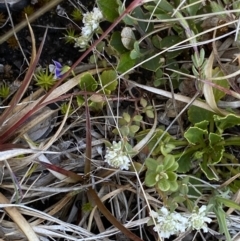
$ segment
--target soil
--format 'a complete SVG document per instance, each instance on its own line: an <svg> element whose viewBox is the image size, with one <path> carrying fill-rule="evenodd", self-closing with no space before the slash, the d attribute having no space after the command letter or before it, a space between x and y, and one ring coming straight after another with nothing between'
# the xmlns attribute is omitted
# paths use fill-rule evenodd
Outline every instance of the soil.
<svg viewBox="0 0 240 241"><path fill-rule="evenodd" d="M75 25L68 19L58 15L55 8L43 15L35 21L30 24L32 28L35 36L37 47L38 48L43 38L44 34L47 28L47 35L38 65L45 67L52 63L52 60L56 60L64 64L72 65L81 55L81 53L72 44L66 44L64 37L66 33L66 29L73 28L75 29L76 33L81 32L80 26L80 22L78 27ZM1 76L4 81L14 81L17 77L20 81L23 79L27 64L19 47L16 41L14 41L14 36L12 38L0 45L0 65L11 67L10 73ZM26 27L17 34L18 39L24 53L29 61L31 56L31 39L29 29ZM28 7L29 6L34 7L35 11L42 6L38 5L27 5L27 1L24 0L25 5L21 5L21 8L10 9L13 21L15 25L21 22L23 18L23 6ZM68 1L64 1L59 5L64 8L67 15L71 17L71 13L74 8ZM0 36L3 36L12 27L9 20L6 25L0 29ZM7 18L7 14L4 8L0 4L0 19L2 14L6 20Z"/></svg>

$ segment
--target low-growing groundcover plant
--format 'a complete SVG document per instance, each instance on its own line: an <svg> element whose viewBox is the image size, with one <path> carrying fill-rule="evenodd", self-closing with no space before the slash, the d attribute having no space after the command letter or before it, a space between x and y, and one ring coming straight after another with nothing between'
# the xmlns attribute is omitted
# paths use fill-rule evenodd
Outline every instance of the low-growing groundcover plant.
<svg viewBox="0 0 240 241"><path fill-rule="evenodd" d="M226 0L219 2L212 1L205 3L197 1L134 0L128 5L123 1L97 0L95 4L87 9L77 2L73 6L76 12L72 16L76 26L82 21L77 31L69 30L63 33L62 45L66 48L75 48L81 57L71 66L55 60L36 70L47 31L36 54L34 34L29 26L32 37L32 59L24 79L18 91L5 103L10 91L6 82L0 86L1 102L5 105L0 117L0 140L1 182L0 205L10 218L2 217L2 227L18 226L29 240L101 240L105 239L122 240L118 233L125 234L124 239L143 240L184 239L215 240L219 239L232 240L239 234L239 200L237 196L239 188L239 136L237 127L240 123L240 116L235 107L239 107L238 81L234 79L239 73L239 63L231 64L229 58L235 58L227 51L225 39L238 49L239 37L237 23L240 11L238 3ZM31 139L29 132L40 123L40 131L48 124L50 129L45 137ZM55 108L39 114L39 110L53 103ZM15 236L0 227L1 233L16 241ZM49 120L58 110L58 115L55 125ZM228 54L228 65L222 62L227 58L220 58L224 51ZM27 89L33 83L35 92L29 96ZM188 103L184 107L179 102ZM13 231L20 235L14 227ZM171 103L165 100L171 98ZM41 210L39 202L43 203Z"/></svg>

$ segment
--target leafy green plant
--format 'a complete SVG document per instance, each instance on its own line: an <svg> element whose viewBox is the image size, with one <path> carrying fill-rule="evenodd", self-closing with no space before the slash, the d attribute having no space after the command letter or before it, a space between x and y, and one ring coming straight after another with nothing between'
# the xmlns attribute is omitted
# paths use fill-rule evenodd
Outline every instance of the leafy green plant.
<svg viewBox="0 0 240 241"><path fill-rule="evenodd" d="M77 22L81 21L82 19L82 13L79 9L75 8L74 9L71 14L72 19Z"/></svg>
<svg viewBox="0 0 240 241"><path fill-rule="evenodd" d="M118 123L119 125L119 127L114 129L113 132L115 134L116 134L120 135L124 137L134 137L137 132L139 131L140 127L140 122L141 122L143 117L140 115L134 115L132 118L127 112L123 113L121 120L120 118Z"/></svg>
<svg viewBox="0 0 240 241"><path fill-rule="evenodd" d="M10 92L10 88L6 83L2 83L1 85L0 83L0 98L1 96L4 100L5 99L9 96Z"/></svg>
<svg viewBox="0 0 240 241"><path fill-rule="evenodd" d="M44 71L44 69L39 70L35 75L35 77L36 85L37 85L42 88L46 90L48 90L54 85L56 80L55 81L54 76L51 72L50 74L47 67Z"/></svg>
<svg viewBox="0 0 240 241"><path fill-rule="evenodd" d="M106 96L110 95L112 91L114 91L117 87L118 82L117 82L116 78L117 78L116 72L112 70L104 70L99 77L97 81L90 73L86 72L80 79L79 84L79 88L84 91L91 92L96 92L96 95L94 95L90 98L89 102L89 106L94 109L97 110L102 109L103 105L104 105L105 101L101 96ZM81 96L77 96L77 102L79 106L83 105L85 102L84 98Z"/></svg>
<svg viewBox="0 0 240 241"><path fill-rule="evenodd" d="M66 43L74 44L75 42L75 38L76 40L77 36L75 32L75 30L70 28L71 29L67 29L66 32L66 34L64 34L64 39Z"/></svg>
<svg viewBox="0 0 240 241"><path fill-rule="evenodd" d="M62 114L65 115L67 113L68 107L69 104L66 102L62 104L61 103L60 109ZM68 113L69 116L71 113L73 113L74 110L72 106L71 105Z"/></svg>
<svg viewBox="0 0 240 241"><path fill-rule="evenodd" d="M146 159L145 163L147 167L147 170L145 178L145 182L146 186L152 187L154 186L158 189L164 192L169 191L173 192L177 190L178 186L177 180L177 176L176 172L178 168L178 164L175 160L174 156L170 155L166 155L168 156L159 156L157 160L150 158Z"/></svg>
<svg viewBox="0 0 240 241"><path fill-rule="evenodd" d="M143 98L141 98L140 103L141 106L143 107L142 112L146 114L148 116L146 117L153 118L154 118L154 112L153 107L152 105L148 105L147 100L146 100Z"/></svg>

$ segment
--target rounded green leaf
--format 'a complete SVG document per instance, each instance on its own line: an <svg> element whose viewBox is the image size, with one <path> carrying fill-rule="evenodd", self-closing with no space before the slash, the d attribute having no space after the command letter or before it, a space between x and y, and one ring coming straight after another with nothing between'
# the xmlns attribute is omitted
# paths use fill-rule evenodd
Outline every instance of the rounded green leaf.
<svg viewBox="0 0 240 241"><path fill-rule="evenodd" d="M104 16L107 21L112 22L119 16L118 11L118 4L116 0L110 0L112 1L106 0L98 0L97 2L98 6L102 12Z"/></svg>
<svg viewBox="0 0 240 241"><path fill-rule="evenodd" d="M166 172L168 177L168 181L172 181L170 182L176 181L178 176L177 175L176 173L172 172Z"/></svg>
<svg viewBox="0 0 240 241"><path fill-rule="evenodd" d="M140 101L140 103L142 107L146 107L147 105L147 100L143 98L141 98Z"/></svg>
<svg viewBox="0 0 240 241"><path fill-rule="evenodd" d="M140 129L140 127L136 125L132 125L128 128L130 128L130 132L135 133Z"/></svg>
<svg viewBox="0 0 240 241"><path fill-rule="evenodd" d="M176 192L178 188L178 184L175 180L175 182L169 182L170 186L169 191L175 192L175 190Z"/></svg>
<svg viewBox="0 0 240 241"><path fill-rule="evenodd" d="M145 164L149 170L157 171L156 170L159 164L158 163L155 159L149 158L147 158L145 162Z"/></svg>
<svg viewBox="0 0 240 241"><path fill-rule="evenodd" d="M110 40L110 46L114 49L119 53L121 54L126 52L127 51L123 44L121 40L121 33L117 31L113 32L113 33Z"/></svg>
<svg viewBox="0 0 240 241"><path fill-rule="evenodd" d="M81 96L77 96L76 99L77 99L77 103L79 107L83 105L85 103L85 99Z"/></svg>
<svg viewBox="0 0 240 241"><path fill-rule="evenodd" d="M112 91L116 89L118 82L116 79L117 78L117 74L116 71L112 70L105 70L107 71L103 71L103 72L100 76L101 82L104 88L104 89Z"/></svg>
<svg viewBox="0 0 240 241"><path fill-rule="evenodd" d="M170 183L165 179L160 180L157 184L157 187L162 191L168 191L170 187Z"/></svg>
<svg viewBox="0 0 240 241"><path fill-rule="evenodd" d="M197 127L190 127L184 134L184 136L190 144L194 145L203 143L205 142L204 138L204 134L205 135L207 134L207 130L203 130Z"/></svg>
<svg viewBox="0 0 240 241"><path fill-rule="evenodd" d="M142 121L143 117L140 115L136 115L133 117L133 121L139 122Z"/></svg>
<svg viewBox="0 0 240 241"><path fill-rule="evenodd" d="M126 126L121 126L123 127L119 128L122 135L124 136L128 136L129 134L129 128Z"/></svg>
<svg viewBox="0 0 240 241"><path fill-rule="evenodd" d="M174 164L175 160L175 159L173 155L166 155L164 158L163 162L164 168L164 170L167 170Z"/></svg>
<svg viewBox="0 0 240 241"><path fill-rule="evenodd" d="M131 118L129 114L125 112L123 114L123 118L128 124L130 122Z"/></svg>
<svg viewBox="0 0 240 241"><path fill-rule="evenodd" d="M148 110L147 109L146 114L149 118L154 118L154 114L153 110Z"/></svg>
<svg viewBox="0 0 240 241"><path fill-rule="evenodd" d="M80 88L83 90L89 91L91 92L96 90L98 85L97 81L94 78L91 74L87 72L88 73L86 73L82 76L81 77L79 83Z"/></svg>
<svg viewBox="0 0 240 241"><path fill-rule="evenodd" d="M145 181L145 185L149 187L153 187L156 183L156 174L154 172L148 171L146 172Z"/></svg>
<svg viewBox="0 0 240 241"><path fill-rule="evenodd" d="M166 170L172 172L177 170L179 165L177 162L174 162L174 164Z"/></svg>
<svg viewBox="0 0 240 241"><path fill-rule="evenodd" d="M131 53L128 52L124 53L120 55L120 59L117 67L117 71L121 73L123 73L127 71L131 68L134 67L136 61L132 59L131 60L130 54Z"/></svg>

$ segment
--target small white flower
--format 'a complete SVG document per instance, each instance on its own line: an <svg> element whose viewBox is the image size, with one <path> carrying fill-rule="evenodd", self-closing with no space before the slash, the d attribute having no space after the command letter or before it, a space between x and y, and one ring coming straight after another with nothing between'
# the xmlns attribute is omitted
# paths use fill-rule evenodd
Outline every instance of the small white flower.
<svg viewBox="0 0 240 241"><path fill-rule="evenodd" d="M84 24L84 26L88 26L92 31L92 32L98 28L100 20L101 21L103 17L103 16L101 12L98 8L94 8L92 12L88 12L84 14L83 15L83 20L82 20Z"/></svg>
<svg viewBox="0 0 240 241"><path fill-rule="evenodd" d="M93 10L93 17L96 21L100 22L103 18L102 12L100 11L101 10L95 7Z"/></svg>
<svg viewBox="0 0 240 241"><path fill-rule="evenodd" d="M152 210L149 212L149 213L152 218L156 218L160 215L158 213Z"/></svg>
<svg viewBox="0 0 240 241"><path fill-rule="evenodd" d="M113 142L113 144L109 149L108 147L106 153L105 158L105 162L106 162L111 166L115 168L120 168L121 170L125 169L128 170L130 165L130 160L127 155L127 153L123 152L122 149L122 143L121 141L117 143L115 142Z"/></svg>
<svg viewBox="0 0 240 241"><path fill-rule="evenodd" d="M91 35L92 33L92 31L91 26L85 25L86 26L82 27L82 36L87 36L87 37Z"/></svg>
<svg viewBox="0 0 240 241"><path fill-rule="evenodd" d="M90 40L88 36L81 36L75 39L75 43L74 47L86 48L88 45L89 40Z"/></svg>
<svg viewBox="0 0 240 241"><path fill-rule="evenodd" d="M206 223L211 223L212 219L208 218L206 215L206 207L204 204L198 211L194 211L190 217L189 220L189 227L193 229L198 230L203 229L203 230L205 233L208 232L208 227Z"/></svg>
<svg viewBox="0 0 240 241"><path fill-rule="evenodd" d="M172 235L176 235L182 232L186 232L185 231L187 227L188 220L184 217L178 213L174 212L170 213L169 212L165 207L162 207L159 212L158 217L155 212L151 214L155 216L153 217L156 218L158 223L154 228L154 231L158 231L161 237L164 238L168 238Z"/></svg>
<svg viewBox="0 0 240 241"><path fill-rule="evenodd" d="M84 25L82 28L81 36L80 37L75 39L75 43L74 47L78 47L84 49L88 46L88 42L89 42L95 30L98 29L99 25L99 23L103 18L102 12L97 8L96 7L92 10L94 11L88 12L83 14L83 18L82 23L83 21Z"/></svg>

